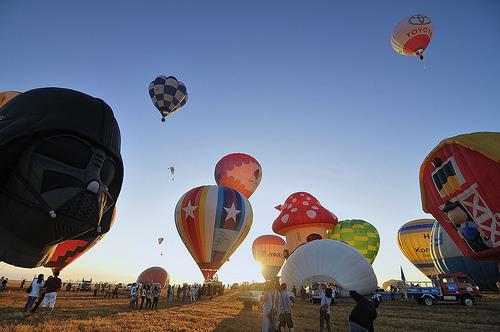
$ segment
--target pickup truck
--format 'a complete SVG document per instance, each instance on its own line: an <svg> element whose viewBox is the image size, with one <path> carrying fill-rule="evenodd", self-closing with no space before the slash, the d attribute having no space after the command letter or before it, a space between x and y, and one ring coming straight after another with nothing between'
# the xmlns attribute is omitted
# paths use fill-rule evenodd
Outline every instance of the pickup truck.
<svg viewBox="0 0 500 332"><path fill-rule="evenodd" d="M428 306L439 303L448 302L458 302L467 306L471 306L480 299L479 289L472 280L462 273L457 273L453 274L441 274L431 277L432 283L428 288L425 282L406 282L398 288L402 289L406 289L409 298L414 298L419 304L423 304Z"/></svg>
<svg viewBox="0 0 500 332"><path fill-rule="evenodd" d="M263 294L263 291L255 290L249 290L245 291L239 291L236 299L242 302L246 310L252 310L252 309L254 305L260 307L261 305L261 298Z"/></svg>

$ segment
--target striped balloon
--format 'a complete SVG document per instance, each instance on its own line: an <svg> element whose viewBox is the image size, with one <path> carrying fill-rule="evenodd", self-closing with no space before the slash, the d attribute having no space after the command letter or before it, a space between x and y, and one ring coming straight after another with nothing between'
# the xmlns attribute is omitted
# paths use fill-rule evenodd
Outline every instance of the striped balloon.
<svg viewBox="0 0 500 332"><path fill-rule="evenodd" d="M165 121L165 117L178 110L186 104L188 98L187 89L185 85L172 76L159 76L149 84L149 93L153 103L163 116L162 121Z"/></svg>
<svg viewBox="0 0 500 332"><path fill-rule="evenodd" d="M424 274L428 277L439 273L434 266L433 260L430 254L430 236L433 225L436 221L432 219L417 219L406 223L399 229L397 237L399 248L408 260Z"/></svg>
<svg viewBox="0 0 500 332"><path fill-rule="evenodd" d="M433 28L431 20L429 17L422 15L414 15L404 19L396 26L391 39L391 43L394 50L398 53L409 56L419 56L422 61L423 59L423 53L428 46L432 38Z"/></svg>
<svg viewBox="0 0 500 332"><path fill-rule="evenodd" d="M336 240L340 240L355 248L367 259L370 264L372 264L379 250L380 244L380 239L379 234L375 227L366 221L353 219L354 220L347 220L341 221L331 230L327 232L327 237Z"/></svg>
<svg viewBox="0 0 500 332"><path fill-rule="evenodd" d="M228 259L246 237L252 224L253 214L250 202L240 193L236 190L220 186L210 185L195 188L184 194L178 202L175 211L175 220L178 233L201 271L206 280L211 279L216 272Z"/></svg>

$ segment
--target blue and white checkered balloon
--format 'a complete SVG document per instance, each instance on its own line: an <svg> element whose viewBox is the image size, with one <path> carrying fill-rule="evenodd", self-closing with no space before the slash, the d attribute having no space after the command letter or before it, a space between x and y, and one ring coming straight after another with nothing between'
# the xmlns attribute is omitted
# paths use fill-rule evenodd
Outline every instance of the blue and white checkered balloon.
<svg viewBox="0 0 500 332"><path fill-rule="evenodd" d="M161 121L165 121L165 117L178 110L186 104L188 97L186 86L181 82L172 76L168 76L168 77L161 75L149 84L149 93L153 103L163 116Z"/></svg>

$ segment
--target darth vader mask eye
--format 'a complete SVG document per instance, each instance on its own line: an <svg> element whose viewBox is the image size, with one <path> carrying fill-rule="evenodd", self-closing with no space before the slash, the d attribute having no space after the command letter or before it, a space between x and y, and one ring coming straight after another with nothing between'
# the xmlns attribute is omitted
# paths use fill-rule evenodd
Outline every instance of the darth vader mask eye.
<svg viewBox="0 0 500 332"><path fill-rule="evenodd" d="M81 169L85 169L87 166L93 154L93 153L89 146L83 142L75 138L68 136L61 136L57 137L53 137L42 142L34 151L39 154L73 167ZM71 154L67 152L71 150Z"/></svg>
<svg viewBox="0 0 500 332"><path fill-rule="evenodd" d="M108 187L111 185L114 179L115 175L116 168L115 164L112 160L108 159L106 159L103 163L103 164L100 171L100 179L102 183Z"/></svg>

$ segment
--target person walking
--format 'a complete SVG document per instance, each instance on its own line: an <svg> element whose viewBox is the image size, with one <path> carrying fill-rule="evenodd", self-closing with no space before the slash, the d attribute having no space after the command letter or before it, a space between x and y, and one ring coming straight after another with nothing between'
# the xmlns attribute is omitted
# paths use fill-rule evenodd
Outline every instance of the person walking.
<svg viewBox="0 0 500 332"><path fill-rule="evenodd" d="M43 314L47 313L47 310L49 310L48 314L52 314L56 302L57 296L57 292L61 289L62 283L61 279L59 277L59 271L54 271L53 277L48 279L44 285L46 289L46 293L43 299L42 308L45 310L41 313Z"/></svg>
<svg viewBox="0 0 500 332"><path fill-rule="evenodd" d="M28 287L27 291L29 290L28 298L26 303L24 307L24 312L27 313L32 307L36 300L40 295L42 289L44 285L44 276L43 274L39 274L37 278L33 279L32 284Z"/></svg>
<svg viewBox="0 0 500 332"><path fill-rule="evenodd" d="M331 288L327 287L324 291L322 291L320 296L321 300L320 313L320 332L322 332L326 323L327 332L331 332L330 316L330 308L332 301L333 297L332 293L333 293Z"/></svg>
<svg viewBox="0 0 500 332"><path fill-rule="evenodd" d="M273 290L271 282L266 282L265 285L263 294L262 299L263 315L262 328L262 332L275 332L274 325L273 300Z"/></svg>
<svg viewBox="0 0 500 332"><path fill-rule="evenodd" d="M148 284L146 287L146 309L151 309L152 305L152 293L151 284Z"/></svg>
<svg viewBox="0 0 500 332"><path fill-rule="evenodd" d="M291 303L290 296L288 292L286 283L282 283L280 288L279 295L278 293L279 316L279 323L280 331L282 332L286 331L286 326L290 332L294 331L291 308Z"/></svg>
<svg viewBox="0 0 500 332"><path fill-rule="evenodd" d="M157 285L155 285L153 291L153 305L152 303L153 309L157 310L158 300L159 302L159 297L161 293L161 288Z"/></svg>
<svg viewBox="0 0 500 332"><path fill-rule="evenodd" d="M349 293L352 298L356 301L356 305L351 312L349 319L350 332L373 332L374 330L373 323L377 316L377 312L373 303L358 293L354 290L350 290Z"/></svg>

